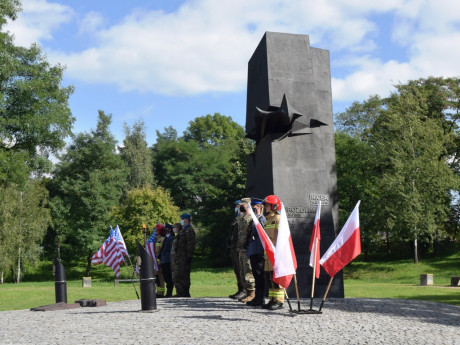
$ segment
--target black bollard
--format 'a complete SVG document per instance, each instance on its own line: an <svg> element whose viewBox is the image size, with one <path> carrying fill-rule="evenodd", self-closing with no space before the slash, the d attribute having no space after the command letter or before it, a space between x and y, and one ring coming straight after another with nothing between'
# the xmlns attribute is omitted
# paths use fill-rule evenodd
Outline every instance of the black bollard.
<svg viewBox="0 0 460 345"><path fill-rule="evenodd" d="M65 270L65 269L63 265L60 260L55 257L54 260L53 270L55 278L55 291L56 303L61 303L59 302L67 303L66 275Z"/></svg>
<svg viewBox="0 0 460 345"><path fill-rule="evenodd" d="M140 281L141 301L141 305L142 311L152 311L157 309L156 300L155 284L154 267L154 263L153 259L145 249L137 241L138 252L138 256L141 260L140 267Z"/></svg>

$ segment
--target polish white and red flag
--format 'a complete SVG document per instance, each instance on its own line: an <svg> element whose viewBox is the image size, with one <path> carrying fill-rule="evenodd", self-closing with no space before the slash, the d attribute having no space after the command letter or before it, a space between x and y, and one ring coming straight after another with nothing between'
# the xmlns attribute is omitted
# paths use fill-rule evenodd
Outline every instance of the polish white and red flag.
<svg viewBox="0 0 460 345"><path fill-rule="evenodd" d="M274 274L273 281L285 288L288 288L293 276L296 272L297 266L297 262L293 245L285 208L283 203L281 203L281 212L275 251Z"/></svg>
<svg viewBox="0 0 460 345"><path fill-rule="evenodd" d="M342 269L357 256L361 253L360 227L359 222L359 206L360 202L359 200L353 211L346 222L341 231L329 248L320 260L320 263L329 275L332 277Z"/></svg>
<svg viewBox="0 0 460 345"><path fill-rule="evenodd" d="M320 220L321 206L321 202L319 202L316 212L313 228L309 249L311 253L310 256L309 265L314 268L316 278L319 278L320 274L320 242L321 238L320 233Z"/></svg>
<svg viewBox="0 0 460 345"><path fill-rule="evenodd" d="M275 248L273 244L260 223L256 216L250 206L248 209L251 216L256 227L259 237L264 248L264 250L268 258L272 265L273 266L274 266L275 258Z"/></svg>

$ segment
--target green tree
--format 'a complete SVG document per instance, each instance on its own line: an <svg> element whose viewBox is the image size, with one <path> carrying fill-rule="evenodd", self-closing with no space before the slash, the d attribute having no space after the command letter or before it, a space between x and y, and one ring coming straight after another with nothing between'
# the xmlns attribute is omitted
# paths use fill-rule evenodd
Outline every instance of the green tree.
<svg viewBox="0 0 460 345"><path fill-rule="evenodd" d="M142 226L145 224L149 232L147 238L154 226L159 222L163 224L167 222L171 224L177 222L179 218L179 208L174 205L171 197L168 191L161 187L155 187L145 186L147 187L138 188L128 191L127 196L114 210L112 219L120 227L127 246L130 253L137 253L136 240L143 244L143 239Z"/></svg>
<svg viewBox="0 0 460 345"><path fill-rule="evenodd" d="M339 130L350 136L360 148L362 154L359 158L354 151L338 150L338 162L352 162L359 159L355 166L361 167L363 159L370 173L362 176L358 183L368 185L361 191L362 199L369 198L362 205L368 205L368 215L374 219L374 233L385 233L388 247L390 239L411 240L414 248L414 262L418 261L418 245L420 240L433 241L435 249L439 237L447 234L445 226L452 202L452 191L458 190L458 175L454 173L458 168L458 118L460 102L459 78L435 78L431 77L396 85L396 92L384 99L374 96L361 104L355 102L347 111L338 115L336 123ZM338 165L339 192L346 191L348 187L341 184L346 174ZM363 218L367 217L365 212L360 212ZM373 227L369 221L368 226Z"/></svg>
<svg viewBox="0 0 460 345"><path fill-rule="evenodd" d="M41 185L40 181L32 180L21 187L13 184L6 186L0 186L0 258L0 269L1 273L10 271L12 274L12 279L19 283L24 264L37 262L41 252L41 242L51 220L49 209L46 207L48 202L48 192L45 187Z"/></svg>
<svg viewBox="0 0 460 345"><path fill-rule="evenodd" d="M61 84L64 68L60 65L51 66L38 45L34 44L29 48L15 46L11 35L3 30L7 18L15 19L20 7L19 1L4 0L0 8L0 63L0 158L4 161L0 165L0 177L18 183L23 183L23 176L33 172L39 173L51 171L50 153L55 153L65 145L64 139L71 134L72 125L74 121L68 103L69 97L73 91L73 87L62 87ZM19 159L12 170L4 162L9 162ZM19 172L19 180L15 176L15 172Z"/></svg>
<svg viewBox="0 0 460 345"><path fill-rule="evenodd" d="M127 170L119 154L116 153L116 142L109 130L111 122L111 115L106 115L103 111L99 111L99 117L96 130L90 132L78 134L61 159L54 172L54 178L49 182L49 187L53 194L52 205L54 228L51 230L63 240L63 255L67 251L71 256L84 256L87 261L86 275L89 275L91 264L91 257L108 235L111 213L114 207L118 205L123 189L126 184Z"/></svg>
<svg viewBox="0 0 460 345"><path fill-rule="evenodd" d="M125 138L123 142L124 146L119 148L121 157L129 169L126 189L129 190L154 185L154 178L152 166L152 157L146 141L145 126L144 121L138 121L133 125L132 129L125 124L124 128L125 134Z"/></svg>
<svg viewBox="0 0 460 345"><path fill-rule="evenodd" d="M182 138L177 138L177 133L171 128L166 129L164 133L157 132L158 139L153 148L153 158L155 173L158 184L168 189L176 204L183 210L191 212L194 217L193 223L200 229L198 239L203 249L208 250L210 254L218 258L225 252L225 238L228 234L229 225L233 217L234 201L244 196L246 177L246 156L253 148L253 144L245 138L244 129L229 117L217 114L197 118L189 124Z"/></svg>

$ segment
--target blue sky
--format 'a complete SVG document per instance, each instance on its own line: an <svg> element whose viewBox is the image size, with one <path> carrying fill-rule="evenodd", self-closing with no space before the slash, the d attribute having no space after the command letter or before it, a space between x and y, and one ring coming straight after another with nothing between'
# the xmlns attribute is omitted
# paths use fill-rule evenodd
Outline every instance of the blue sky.
<svg viewBox="0 0 460 345"><path fill-rule="evenodd" d="M172 125L181 134L191 120L199 116L218 112L245 126L247 63L265 31L293 33L310 35L311 46L330 50L334 112L342 111L355 100L362 101L372 94L389 95L395 83L431 76L459 76L460 46L460 1L448 0L390 0L380 1L358 0L151 0L110 1L102 0L23 0L23 11L15 22L9 23L5 29L14 34L16 44L26 46L34 42L39 43L52 64L60 63L66 66L63 85L75 85L75 92L69 100L75 120L74 133L95 129L98 109L112 114L112 131L120 144L124 138L123 123L130 125L142 118L147 128L147 140L150 146L156 139L155 131Z"/></svg>

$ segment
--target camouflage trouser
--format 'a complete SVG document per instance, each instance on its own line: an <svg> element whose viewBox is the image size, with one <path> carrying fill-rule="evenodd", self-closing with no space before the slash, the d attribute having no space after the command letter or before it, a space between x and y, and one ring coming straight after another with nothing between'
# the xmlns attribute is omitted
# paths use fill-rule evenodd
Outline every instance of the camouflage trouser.
<svg viewBox="0 0 460 345"><path fill-rule="evenodd" d="M232 266L236 277L237 283L238 292L243 290L243 284L241 280L241 278L239 266L239 252L235 249L237 248L232 247L231 250L231 254Z"/></svg>
<svg viewBox="0 0 460 345"><path fill-rule="evenodd" d="M177 295L180 297L186 297L189 293L190 286L191 284L190 279L191 263L181 260L175 264L173 272L173 280L176 290Z"/></svg>
<svg viewBox="0 0 460 345"><path fill-rule="evenodd" d="M249 257L247 257L246 252L246 250L240 250L238 251L239 257L239 272L241 281L244 288L244 289L249 290L255 290L255 280L253 275Z"/></svg>

